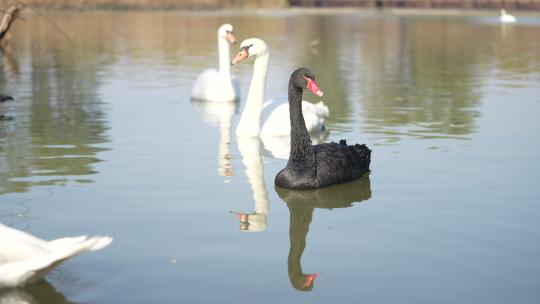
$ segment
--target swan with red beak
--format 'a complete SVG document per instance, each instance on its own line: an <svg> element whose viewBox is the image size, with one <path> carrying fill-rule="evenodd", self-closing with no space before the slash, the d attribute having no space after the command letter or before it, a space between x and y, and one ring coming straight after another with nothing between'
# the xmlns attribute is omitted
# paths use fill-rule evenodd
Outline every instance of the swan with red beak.
<svg viewBox="0 0 540 304"><path fill-rule="evenodd" d="M236 130L236 135L240 137L254 137L261 136L264 142L264 138L282 136L289 136L290 132L289 105L286 99L276 100L265 100L265 93L269 59L269 49L266 43L262 40L258 38L251 38L243 41L237 54L231 61L232 66L254 57L253 72L245 106L242 112L241 117ZM329 117L329 112L328 108L322 101L316 104L314 104L303 100L302 106L304 121L309 133L319 133L325 129L324 124L325 120ZM318 89L315 94L322 97L322 92Z"/></svg>

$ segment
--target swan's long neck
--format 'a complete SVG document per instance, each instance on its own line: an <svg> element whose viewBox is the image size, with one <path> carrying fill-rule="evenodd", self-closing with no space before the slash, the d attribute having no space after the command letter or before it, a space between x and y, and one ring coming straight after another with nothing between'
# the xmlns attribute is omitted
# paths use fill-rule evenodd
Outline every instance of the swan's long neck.
<svg viewBox="0 0 540 304"><path fill-rule="evenodd" d="M219 72L222 77L228 79L230 79L231 75L230 70L230 55L229 44L226 38L224 38L218 35L218 42L219 64Z"/></svg>
<svg viewBox="0 0 540 304"><path fill-rule="evenodd" d="M305 162L307 168L315 168L315 156L310 136L305 125L305 123L302 111L302 90L294 86L291 79L289 86L289 109L290 113L291 137L291 146L290 155L288 163L290 164L294 162Z"/></svg>
<svg viewBox="0 0 540 304"><path fill-rule="evenodd" d="M255 137L260 134L261 122L261 114L264 98L269 56L268 51L266 53L257 57L254 63L253 73L246 101L246 104L243 111L236 131L236 136Z"/></svg>

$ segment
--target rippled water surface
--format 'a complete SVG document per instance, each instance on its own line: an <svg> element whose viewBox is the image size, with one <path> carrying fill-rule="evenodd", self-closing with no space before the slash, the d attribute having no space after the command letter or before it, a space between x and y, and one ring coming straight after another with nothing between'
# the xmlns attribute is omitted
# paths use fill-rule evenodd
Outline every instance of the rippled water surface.
<svg viewBox="0 0 540 304"><path fill-rule="evenodd" d="M0 106L0 222L48 239L69 235L102 233L115 237L114 244L102 251L78 257L60 267L42 282L24 289L0 293L0 302L14 300L40 303L538 303L540 299L540 211L538 185L540 173L540 18L521 16L516 24L500 25L495 14L423 16L370 12L308 14L287 12L248 14L137 12L50 13L46 14L71 38L72 43L46 20L28 11L14 26L11 44L1 55L0 93L12 95L17 100ZM366 143L373 149L371 175L353 183L315 191L288 191L274 188L273 177L287 162L277 157L284 144L237 139L233 133L245 102L252 69L251 59L232 68L243 89L239 104L217 104L190 101L190 89L198 72L217 65L216 29L223 22L233 23L238 39L262 37L271 48L266 97L285 97L289 75L296 67L305 66L315 72L331 114L323 140ZM306 284L310 274L320 273L312 284ZM318 102L312 94L305 99Z"/></svg>

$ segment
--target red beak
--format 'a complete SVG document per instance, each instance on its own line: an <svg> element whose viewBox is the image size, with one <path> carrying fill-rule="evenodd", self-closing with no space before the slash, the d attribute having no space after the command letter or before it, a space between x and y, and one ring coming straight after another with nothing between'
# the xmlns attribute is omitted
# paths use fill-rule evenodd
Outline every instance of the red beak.
<svg viewBox="0 0 540 304"><path fill-rule="evenodd" d="M321 97L324 93L320 90L317 84L314 80L311 79L306 77L307 83L307 89L309 90L315 94Z"/></svg>
<svg viewBox="0 0 540 304"><path fill-rule="evenodd" d="M315 280L320 274L321 273L314 273L316 274L312 274L306 275L306 278L304 283L304 287L309 287L313 284Z"/></svg>

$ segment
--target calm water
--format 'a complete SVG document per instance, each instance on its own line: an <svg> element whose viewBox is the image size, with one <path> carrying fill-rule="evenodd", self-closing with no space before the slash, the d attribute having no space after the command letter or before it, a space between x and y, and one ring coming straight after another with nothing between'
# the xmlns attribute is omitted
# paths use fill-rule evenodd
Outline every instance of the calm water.
<svg viewBox="0 0 540 304"><path fill-rule="evenodd" d="M0 294L0 303L14 299L40 303L539 303L540 299L540 197L538 189L540 167L540 17L521 17L516 25L500 25L495 14L456 16L403 15L361 11L345 14L266 13L261 15L161 13L47 13L72 40L72 44L46 20L28 12L14 27L12 44L0 62L0 93L13 95L17 101L0 105L0 113L13 119L0 121L0 221L47 239L68 235L101 233L115 237L114 244L102 251L77 257L48 276L47 281L27 288ZM273 178L287 161L274 157L276 144L237 140L233 132L244 104L215 105L189 101L189 89L200 70L217 66L216 28L223 22L233 23L239 40L256 36L268 41L271 54L266 97L285 97L289 74L302 65L314 71L331 112L326 140L367 143L373 150L371 175L351 184L317 191L299 192L274 189ZM234 67L245 99L252 69L252 60ZM311 289L304 286L306 275L321 272Z"/></svg>

